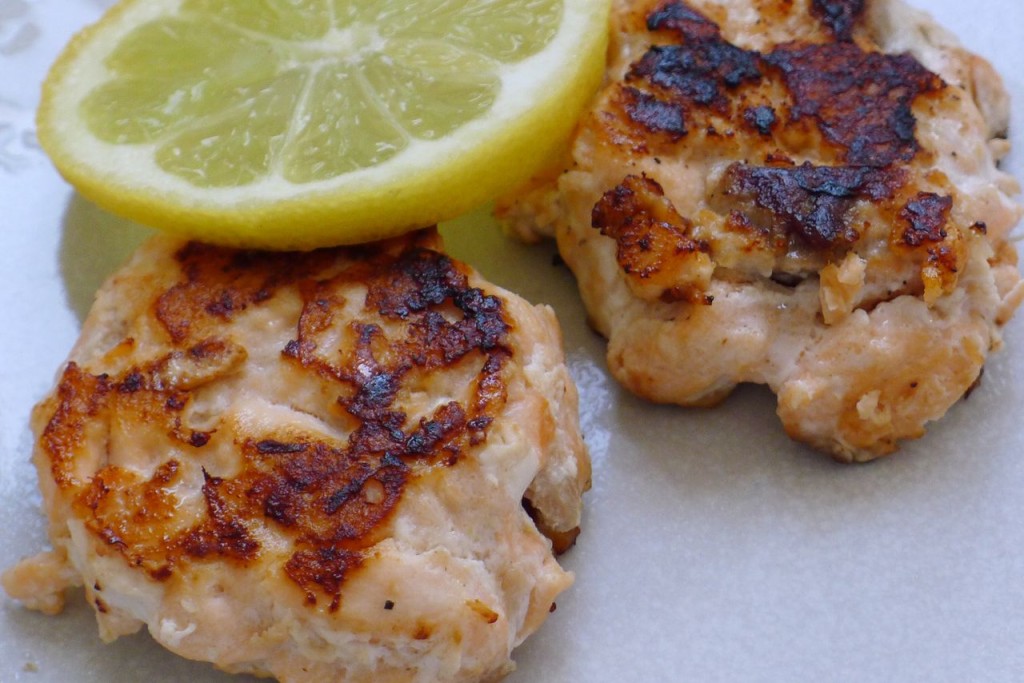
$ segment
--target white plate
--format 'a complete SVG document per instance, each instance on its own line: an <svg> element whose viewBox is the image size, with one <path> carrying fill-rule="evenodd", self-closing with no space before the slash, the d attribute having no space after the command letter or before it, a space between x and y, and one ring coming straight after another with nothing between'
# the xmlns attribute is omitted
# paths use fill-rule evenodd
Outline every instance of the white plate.
<svg viewBox="0 0 1024 683"><path fill-rule="evenodd" d="M446 231L454 252L506 287L557 307L583 403L583 421L595 466L582 537L564 560L578 578L541 631L518 651L513 683L668 681L1013 681L1024 677L1024 424L1024 314L1006 328L1007 348L990 359L982 386L923 438L896 456L867 466L843 467L786 439L774 415L774 400L765 389L743 388L722 407L705 412L647 405L618 390L603 368L603 342L588 330L568 272L552 265L551 247L528 248L507 242L486 224L479 230L461 224ZM44 547L27 424L30 406L47 391L99 283L146 233L89 205L62 182L33 142L32 115L46 68L73 32L99 15L107 0L0 0L0 445L0 566ZM0 683L242 681L166 653L142 633L105 647L98 639L91 612L77 593L62 617L47 618L0 598ZM999 68L1019 103L1013 131L1018 149L1006 164L1024 178L1024 4L1017 0L916 0Z"/></svg>

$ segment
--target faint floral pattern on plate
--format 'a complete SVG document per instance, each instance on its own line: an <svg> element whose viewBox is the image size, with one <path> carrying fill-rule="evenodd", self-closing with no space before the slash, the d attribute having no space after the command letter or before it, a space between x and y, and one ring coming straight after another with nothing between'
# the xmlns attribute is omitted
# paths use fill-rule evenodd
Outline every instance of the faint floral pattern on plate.
<svg viewBox="0 0 1024 683"><path fill-rule="evenodd" d="M40 27L32 21L31 5L25 0L0 0L0 56L5 57L19 53L31 47L40 36Z"/></svg>

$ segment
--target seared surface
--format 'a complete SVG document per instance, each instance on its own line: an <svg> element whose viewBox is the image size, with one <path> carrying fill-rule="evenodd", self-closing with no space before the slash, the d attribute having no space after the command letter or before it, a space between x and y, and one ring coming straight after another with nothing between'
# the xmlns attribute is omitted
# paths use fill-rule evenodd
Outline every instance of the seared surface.
<svg viewBox="0 0 1024 683"><path fill-rule="evenodd" d="M571 584L538 526L563 546L572 542L580 522L580 496L589 483L589 463L578 431L575 392L564 365L554 316L482 281L473 271L440 253L440 239L431 231L379 244L292 254L242 252L160 238L149 242L103 289L53 393L36 408L37 460L55 551L25 562L4 579L8 590L31 605L55 612L65 585L82 582L108 640L147 625L157 640L184 656L288 681L472 681L490 679L510 670L510 651L543 622L556 595Z"/></svg>
<svg viewBox="0 0 1024 683"><path fill-rule="evenodd" d="M893 0L621 0L616 6L608 84L581 123L563 173L499 204L498 216L524 237L555 234L564 259L576 275L592 322L609 340L609 366L618 379L643 397L686 405L713 405L741 382L767 383L779 396L779 414L790 434L844 460L869 459L895 450L901 439L919 436L976 382L988 351L1001 345L999 330L1024 295L1008 233L1020 218L1016 182L995 167L1006 150L1007 99L996 73L923 15Z"/></svg>

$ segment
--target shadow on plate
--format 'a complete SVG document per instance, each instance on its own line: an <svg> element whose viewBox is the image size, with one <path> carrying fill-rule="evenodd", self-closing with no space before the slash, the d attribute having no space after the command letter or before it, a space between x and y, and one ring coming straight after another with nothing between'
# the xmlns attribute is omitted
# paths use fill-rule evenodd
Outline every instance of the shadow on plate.
<svg viewBox="0 0 1024 683"><path fill-rule="evenodd" d="M61 275L64 282L68 303L81 324L91 307L96 292L109 275L116 270L145 239L153 234L152 230L104 211L78 194L74 192L65 211L59 254Z"/></svg>

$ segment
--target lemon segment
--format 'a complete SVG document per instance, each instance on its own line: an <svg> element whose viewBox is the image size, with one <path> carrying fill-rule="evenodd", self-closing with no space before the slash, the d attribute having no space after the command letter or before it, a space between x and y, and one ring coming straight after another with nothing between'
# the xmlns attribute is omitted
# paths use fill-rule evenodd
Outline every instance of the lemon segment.
<svg viewBox="0 0 1024 683"><path fill-rule="evenodd" d="M38 118L39 139L61 172L84 196L125 217L186 236L236 246L297 249L374 240L454 217L485 202L536 172L565 140L603 75L609 0L124 0L72 41L46 78Z"/></svg>

